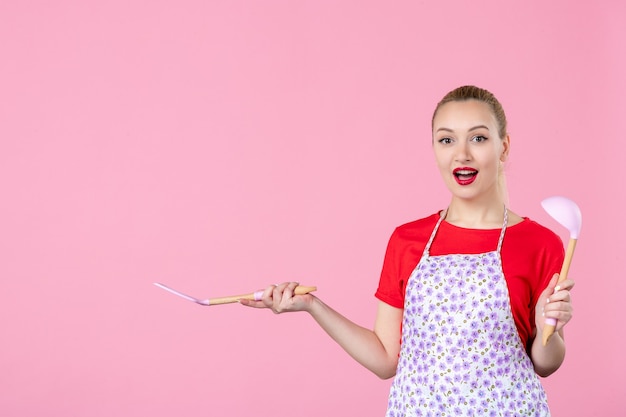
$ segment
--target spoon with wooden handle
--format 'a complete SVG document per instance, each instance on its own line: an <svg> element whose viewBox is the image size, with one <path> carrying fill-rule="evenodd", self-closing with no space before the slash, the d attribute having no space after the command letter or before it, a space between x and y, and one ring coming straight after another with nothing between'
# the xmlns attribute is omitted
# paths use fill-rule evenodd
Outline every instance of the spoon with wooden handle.
<svg viewBox="0 0 626 417"><path fill-rule="evenodd" d="M576 203L567 198L559 196L553 196L542 201L542 205L545 211L560 224L569 230L570 234L570 239L568 244L558 283L566 279L570 266L578 238L582 224L582 215L580 209ZM547 318L544 325L542 342L545 347L549 339L554 332L557 321L552 318Z"/></svg>
<svg viewBox="0 0 626 417"><path fill-rule="evenodd" d="M203 299L199 299L185 294L159 283L155 283L153 284L171 293L193 302L204 306L208 306L232 303L235 303L242 299L254 300L257 301L261 300L264 290L240 295ZM317 287L311 286L297 286L294 291L294 295L302 295L317 290Z"/></svg>

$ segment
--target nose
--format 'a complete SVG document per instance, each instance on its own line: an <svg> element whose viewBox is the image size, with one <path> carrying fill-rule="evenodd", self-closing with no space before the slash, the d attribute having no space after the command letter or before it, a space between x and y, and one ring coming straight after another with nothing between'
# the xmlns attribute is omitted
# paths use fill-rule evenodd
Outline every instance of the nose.
<svg viewBox="0 0 626 417"><path fill-rule="evenodd" d="M458 141L457 144L455 151L455 160L461 162L465 162L471 160L471 156L470 152L469 145L466 141Z"/></svg>

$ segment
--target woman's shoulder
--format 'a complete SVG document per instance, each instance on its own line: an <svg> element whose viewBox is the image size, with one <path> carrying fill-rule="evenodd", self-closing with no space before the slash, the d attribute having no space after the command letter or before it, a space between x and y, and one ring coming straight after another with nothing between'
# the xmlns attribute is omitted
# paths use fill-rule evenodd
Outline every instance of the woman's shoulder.
<svg viewBox="0 0 626 417"><path fill-rule="evenodd" d="M426 217L411 221L400 225L395 228L390 238L391 242L398 243L403 242L407 244L410 243L418 243L428 239L432 231L440 216L438 211Z"/></svg>
<svg viewBox="0 0 626 417"><path fill-rule="evenodd" d="M395 229L395 233L403 234L420 234L424 232L431 233L434 226L440 218L440 210L428 216L405 223L399 226Z"/></svg>
<svg viewBox="0 0 626 417"><path fill-rule="evenodd" d="M388 253L395 253L404 258L407 253L415 253L418 259L436 224L439 219L439 211L426 217L411 221L400 225L395 228L388 242Z"/></svg>

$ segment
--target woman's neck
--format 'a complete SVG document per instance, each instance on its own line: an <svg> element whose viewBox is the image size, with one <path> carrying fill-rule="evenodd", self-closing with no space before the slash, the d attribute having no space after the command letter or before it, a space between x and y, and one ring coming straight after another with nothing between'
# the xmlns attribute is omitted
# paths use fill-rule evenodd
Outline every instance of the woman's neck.
<svg viewBox="0 0 626 417"><path fill-rule="evenodd" d="M493 200L487 204L484 204L453 198L449 206L446 214L445 221L458 227L478 229L485 229L500 228L503 223L505 206L503 201Z"/></svg>

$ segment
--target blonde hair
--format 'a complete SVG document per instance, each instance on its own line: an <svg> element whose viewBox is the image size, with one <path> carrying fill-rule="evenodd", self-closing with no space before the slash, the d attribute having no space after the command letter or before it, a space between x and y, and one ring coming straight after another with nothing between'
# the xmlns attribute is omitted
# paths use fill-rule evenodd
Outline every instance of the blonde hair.
<svg viewBox="0 0 626 417"><path fill-rule="evenodd" d="M498 124L498 132L501 139L507 138L507 119L503 108L501 104L497 99L490 91L471 85L465 85L457 88L447 93L437 105L433 114L431 125L434 128L434 120L437 113L441 106L449 102L458 101L476 100L487 104L490 108Z"/></svg>
<svg viewBox="0 0 626 417"><path fill-rule="evenodd" d="M438 103L433 113L431 124L431 129L434 128L434 120L440 108L445 104L451 102L474 100L482 102L488 105L496 120L498 129L498 134L502 141L508 137L507 126L507 119L503 107L493 93L485 89L471 85L466 85L457 88L447 93ZM504 202L508 205L509 201L505 175L502 167L499 173L499 187Z"/></svg>

